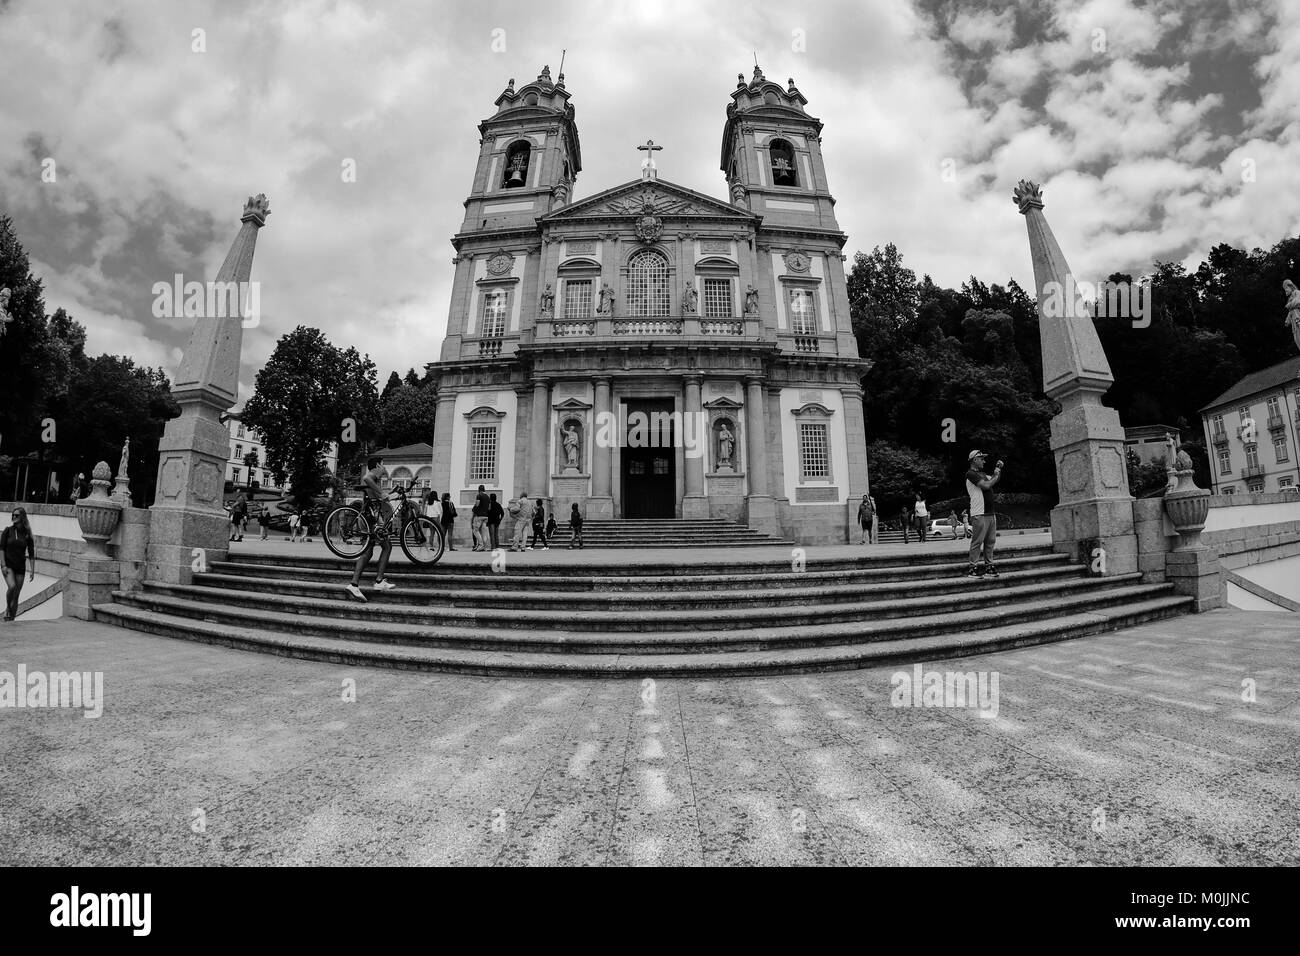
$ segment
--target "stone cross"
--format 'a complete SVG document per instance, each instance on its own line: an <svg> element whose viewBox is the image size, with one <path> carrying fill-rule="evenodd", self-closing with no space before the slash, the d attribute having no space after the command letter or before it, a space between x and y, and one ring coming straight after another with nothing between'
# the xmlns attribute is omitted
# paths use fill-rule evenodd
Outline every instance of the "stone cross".
<svg viewBox="0 0 1300 956"><path fill-rule="evenodd" d="M652 139L648 139L646 144L637 147L638 150L646 152L646 158L641 162L642 180L657 180L657 168L652 154L656 151L661 151L663 147L655 144Z"/></svg>

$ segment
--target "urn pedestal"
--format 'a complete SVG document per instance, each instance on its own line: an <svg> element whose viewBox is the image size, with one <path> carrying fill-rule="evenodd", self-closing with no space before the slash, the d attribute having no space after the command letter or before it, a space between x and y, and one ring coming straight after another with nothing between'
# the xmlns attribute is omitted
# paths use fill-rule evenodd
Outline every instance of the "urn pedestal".
<svg viewBox="0 0 1300 956"><path fill-rule="evenodd" d="M1217 550L1202 543L1201 536L1209 514L1210 492L1195 486L1192 480L1193 468L1185 453L1179 451L1179 467L1174 471L1178 484L1164 496L1164 509L1179 534L1179 545L1166 556L1166 579L1173 585L1176 592L1194 598L1194 611L1200 612L1223 606L1225 600L1223 575Z"/></svg>
<svg viewBox="0 0 1300 956"><path fill-rule="evenodd" d="M110 486L111 472L106 462L101 462L94 468L91 494L76 503L76 514L83 538L87 543L87 554L94 557L107 558L106 545L116 528L121 516L122 504L109 497L108 490Z"/></svg>

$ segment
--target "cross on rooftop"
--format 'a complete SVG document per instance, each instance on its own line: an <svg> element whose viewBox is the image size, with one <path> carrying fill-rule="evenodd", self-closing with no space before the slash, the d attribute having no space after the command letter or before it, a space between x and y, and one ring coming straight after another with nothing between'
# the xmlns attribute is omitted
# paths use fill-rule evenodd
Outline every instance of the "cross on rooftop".
<svg viewBox="0 0 1300 956"><path fill-rule="evenodd" d="M663 147L654 143L653 139L648 139L646 145L640 145L636 148L647 153L646 157L641 164L642 176L643 180L657 180L657 169L653 155L654 151L661 151Z"/></svg>

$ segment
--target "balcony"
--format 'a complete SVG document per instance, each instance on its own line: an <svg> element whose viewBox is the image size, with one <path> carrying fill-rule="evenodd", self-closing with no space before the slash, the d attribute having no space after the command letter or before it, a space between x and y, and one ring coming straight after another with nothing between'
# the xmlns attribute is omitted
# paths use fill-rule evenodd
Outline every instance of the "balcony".
<svg viewBox="0 0 1300 956"><path fill-rule="evenodd" d="M534 342L560 338L667 339L690 338L720 339L724 340L746 337L758 339L761 333L760 322L756 316L723 317L703 317L695 315L631 316L609 316L597 314L586 318L540 317L536 321Z"/></svg>
<svg viewBox="0 0 1300 956"><path fill-rule="evenodd" d="M1226 444L1228 441L1228 435L1225 429L1220 428L1213 431L1211 436L1213 444Z"/></svg>
<svg viewBox="0 0 1300 956"><path fill-rule="evenodd" d="M502 346L502 339L498 338L485 338L479 340L479 353L480 357L497 357L501 354Z"/></svg>
<svg viewBox="0 0 1300 956"><path fill-rule="evenodd" d="M1268 415L1267 424L1267 428L1271 431L1284 429L1285 425L1285 419L1281 414Z"/></svg>
<svg viewBox="0 0 1300 956"><path fill-rule="evenodd" d="M1243 470L1242 475L1243 479L1247 480L1264 477L1265 472L1262 465L1247 465Z"/></svg>

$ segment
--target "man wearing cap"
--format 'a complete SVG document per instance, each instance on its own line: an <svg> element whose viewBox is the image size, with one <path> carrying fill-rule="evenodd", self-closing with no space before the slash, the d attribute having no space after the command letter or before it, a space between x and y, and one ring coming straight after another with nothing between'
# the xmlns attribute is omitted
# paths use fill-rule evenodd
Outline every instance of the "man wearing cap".
<svg viewBox="0 0 1300 956"><path fill-rule="evenodd" d="M995 500L991 489L997 484L1001 477L1003 462L998 460L991 476L984 471L986 456L982 451L974 450L968 455L968 471L966 475L966 488L970 501L969 515L972 531L967 576L981 577L987 575L997 577L997 571L992 560L996 536Z"/></svg>

